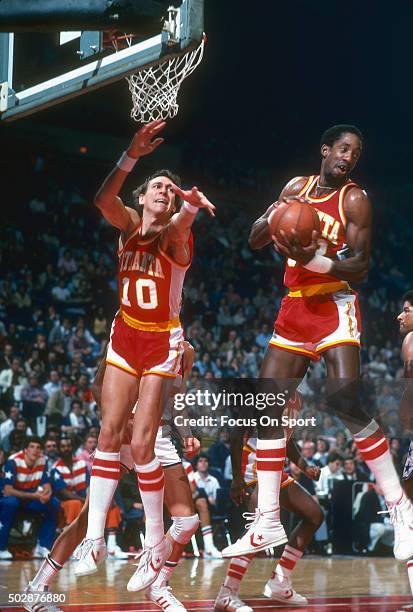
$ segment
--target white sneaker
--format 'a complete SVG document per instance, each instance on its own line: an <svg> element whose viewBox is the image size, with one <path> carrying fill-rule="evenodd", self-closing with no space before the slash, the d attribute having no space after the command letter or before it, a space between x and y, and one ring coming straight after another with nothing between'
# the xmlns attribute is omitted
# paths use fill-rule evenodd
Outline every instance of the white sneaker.
<svg viewBox="0 0 413 612"><path fill-rule="evenodd" d="M399 500L393 503L385 501L389 510L378 512L380 514L388 512L392 523L394 527L394 555L397 560L404 561L410 559L413 555L413 505L403 493Z"/></svg>
<svg viewBox="0 0 413 612"><path fill-rule="evenodd" d="M214 609L223 611L228 612L253 612L252 608L244 603L238 596L238 591L234 590L229 587L222 585L214 603Z"/></svg>
<svg viewBox="0 0 413 612"><path fill-rule="evenodd" d="M24 593L37 594L36 602L26 602L24 608L25 611L32 612L63 612L63 610L52 603L47 601L47 595L54 596L49 590L47 586L39 587L35 589L30 581L25 589ZM42 601L43 598L46 601Z"/></svg>
<svg viewBox="0 0 413 612"><path fill-rule="evenodd" d="M267 597L288 606L288 605L295 606L305 606L308 604L308 600L293 589L290 581L287 577L281 580L276 576L275 578L269 579L264 588L263 594Z"/></svg>
<svg viewBox="0 0 413 612"><path fill-rule="evenodd" d="M204 550L204 554L203 557L206 558L217 559L221 559L222 555L220 551L214 546Z"/></svg>
<svg viewBox="0 0 413 612"><path fill-rule="evenodd" d="M167 612L187 612L186 608L183 605L172 593L172 588L169 586L164 586L160 587L153 584L145 591L146 599L154 603L164 610L167 610Z"/></svg>
<svg viewBox="0 0 413 612"><path fill-rule="evenodd" d="M253 521L246 525L247 531L237 542L225 548L221 552L223 557L235 557L257 552L270 547L280 545L287 542L287 537L284 529L280 521L280 510L279 507L273 510L263 511L256 509L255 513L244 513L243 517Z"/></svg>
<svg viewBox="0 0 413 612"><path fill-rule="evenodd" d="M46 558L47 556L50 552L50 550L45 547L44 547L39 544L37 544L33 552L33 556L39 558Z"/></svg>
<svg viewBox="0 0 413 612"><path fill-rule="evenodd" d="M0 560L7 560L5 561L11 560L9 561L13 560L13 555L6 549L0 551Z"/></svg>
<svg viewBox="0 0 413 612"><path fill-rule="evenodd" d="M159 573L172 551L172 545L168 539L164 536L163 538L156 546L145 548L141 554L137 569L130 579L127 586L127 591L139 591L147 588L155 581Z"/></svg>
<svg viewBox="0 0 413 612"><path fill-rule="evenodd" d="M78 554L79 554L79 559L74 570L75 575L79 577L89 575L97 572L97 565L103 561L106 557L106 546L104 538L100 538L96 540L90 539L84 539L80 546Z"/></svg>
<svg viewBox="0 0 413 612"><path fill-rule="evenodd" d="M108 559L119 560L126 560L130 558L130 555L129 555L125 552L117 545L116 546L112 548L107 550L107 557Z"/></svg>

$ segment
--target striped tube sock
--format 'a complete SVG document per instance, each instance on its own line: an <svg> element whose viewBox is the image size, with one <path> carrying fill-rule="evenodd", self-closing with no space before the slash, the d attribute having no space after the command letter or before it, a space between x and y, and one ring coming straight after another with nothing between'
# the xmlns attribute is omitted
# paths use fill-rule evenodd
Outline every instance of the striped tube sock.
<svg viewBox="0 0 413 612"><path fill-rule="evenodd" d="M247 570L250 563L254 557L254 554L248 554L240 557L236 557L231 559L223 585L223 586L227 587L234 591L238 592L242 580Z"/></svg>
<svg viewBox="0 0 413 612"><path fill-rule="evenodd" d="M357 434L354 435L354 440L365 462L375 477L377 484L382 488L386 501L393 503L399 501L403 494L398 475L397 475L387 441L384 436L383 431L373 419L366 427Z"/></svg>
<svg viewBox="0 0 413 612"><path fill-rule="evenodd" d="M408 577L411 591L411 592L413 596L413 559L409 559L406 564L407 566Z"/></svg>
<svg viewBox="0 0 413 612"><path fill-rule="evenodd" d="M214 547L212 525L208 525L201 528L201 532L203 537L204 543L204 545L206 549L210 549Z"/></svg>
<svg viewBox="0 0 413 612"><path fill-rule="evenodd" d="M120 475L120 471L119 452L104 452L97 449L95 453L95 457L92 465L90 483L90 495L88 519L88 525L86 539L96 539L103 538L107 513L109 509L119 481Z"/></svg>
<svg viewBox="0 0 413 612"><path fill-rule="evenodd" d="M276 509L279 505L279 495L281 480L286 454L286 443L285 438L271 440L257 439L256 461L258 488L258 508L262 510Z"/></svg>
<svg viewBox="0 0 413 612"><path fill-rule="evenodd" d="M173 561L169 561L167 560L164 565L154 583L154 586L161 587L166 587L174 571L178 564L177 562Z"/></svg>
<svg viewBox="0 0 413 612"><path fill-rule="evenodd" d="M281 580L284 578L289 578L291 573L294 569L297 562L302 558L303 552L287 544L284 549L283 553L270 579L274 579L277 577Z"/></svg>
<svg viewBox="0 0 413 612"><path fill-rule="evenodd" d="M150 547L156 546L161 541L164 536L163 509L164 487L165 481L163 469L158 459L156 457L150 462L143 465L135 465L135 470L137 474L138 483L144 508L146 524L145 527L145 546Z"/></svg>
<svg viewBox="0 0 413 612"><path fill-rule="evenodd" d="M49 586L53 578L57 573L63 566L55 561L48 555L43 561L36 575L31 583L34 589L39 589L39 587Z"/></svg>

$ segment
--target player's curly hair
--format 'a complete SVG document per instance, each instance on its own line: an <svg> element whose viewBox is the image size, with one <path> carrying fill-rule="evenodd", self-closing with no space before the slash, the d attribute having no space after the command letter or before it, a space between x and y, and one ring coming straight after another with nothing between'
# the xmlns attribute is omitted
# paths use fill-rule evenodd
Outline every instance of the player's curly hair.
<svg viewBox="0 0 413 612"><path fill-rule="evenodd" d="M326 145L330 147L334 145L335 142L341 138L343 134L347 133L351 133L357 135L363 145L364 140L363 136L361 132L356 126L352 125L342 124L338 124L340 125L335 125L325 130L321 137L320 142L320 147Z"/></svg>
<svg viewBox="0 0 413 612"><path fill-rule="evenodd" d="M408 291L403 295L402 302L403 303L406 301L410 303L413 307L413 289Z"/></svg>
<svg viewBox="0 0 413 612"><path fill-rule="evenodd" d="M164 176L168 178L179 187L181 186L181 180L179 176L173 173L167 169L162 169L153 173L140 185L132 192L133 204L140 214L141 216L143 212L143 208L139 201L139 196L146 193L150 182L157 177ZM175 208L177 212L180 208L181 204L181 199L176 195L175 202Z"/></svg>

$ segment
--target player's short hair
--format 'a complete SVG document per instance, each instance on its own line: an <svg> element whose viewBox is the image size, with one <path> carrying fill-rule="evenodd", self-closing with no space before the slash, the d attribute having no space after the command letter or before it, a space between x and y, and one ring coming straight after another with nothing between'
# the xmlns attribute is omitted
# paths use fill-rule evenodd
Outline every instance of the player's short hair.
<svg viewBox="0 0 413 612"><path fill-rule="evenodd" d="M173 173L167 169L162 169L155 172L145 179L145 181L134 190L132 194L133 200L134 205L140 214L142 214L142 207L139 202L139 196L146 193L150 182L157 177L164 176L168 178L179 187L181 186L181 180L179 176ZM181 203L181 199L176 195L175 202L176 210L179 210Z"/></svg>
<svg viewBox="0 0 413 612"><path fill-rule="evenodd" d="M363 145L364 140L363 136L361 132L357 127L353 125L343 124L339 124L331 127L324 131L321 137L320 142L320 147L324 145L330 146L330 147L346 133L351 133L357 135Z"/></svg>
<svg viewBox="0 0 413 612"><path fill-rule="evenodd" d="M403 295L402 301L403 303L406 301L410 303L413 307L413 289L408 291Z"/></svg>

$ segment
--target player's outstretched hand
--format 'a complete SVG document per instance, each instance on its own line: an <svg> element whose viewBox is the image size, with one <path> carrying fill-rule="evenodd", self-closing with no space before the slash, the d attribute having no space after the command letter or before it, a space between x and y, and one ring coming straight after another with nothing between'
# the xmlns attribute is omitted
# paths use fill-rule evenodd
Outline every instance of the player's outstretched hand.
<svg viewBox="0 0 413 612"><path fill-rule="evenodd" d="M190 190L183 190L179 187L173 183L172 188L176 195L193 206L206 209L209 214L213 217L215 216L215 207L200 190L195 186Z"/></svg>
<svg viewBox="0 0 413 612"><path fill-rule="evenodd" d="M184 447L185 453L186 455L189 459L194 457L199 451L200 447L200 442L197 438L193 437L185 437L184 440Z"/></svg>
<svg viewBox="0 0 413 612"><path fill-rule="evenodd" d="M273 234L271 237L277 251L294 260L299 264L304 265L308 263L314 256L318 248L318 239L319 235L316 230L313 231L311 243L305 247L300 244L298 234L295 230L291 230L291 238L288 237L284 230L280 230L280 232L282 239L277 239Z"/></svg>
<svg viewBox="0 0 413 612"><path fill-rule="evenodd" d="M141 127L135 134L127 150L128 155L133 158L137 158L152 153L158 146L164 142L164 138L157 137L159 133L163 130L166 125L166 122L162 120L155 120Z"/></svg>

